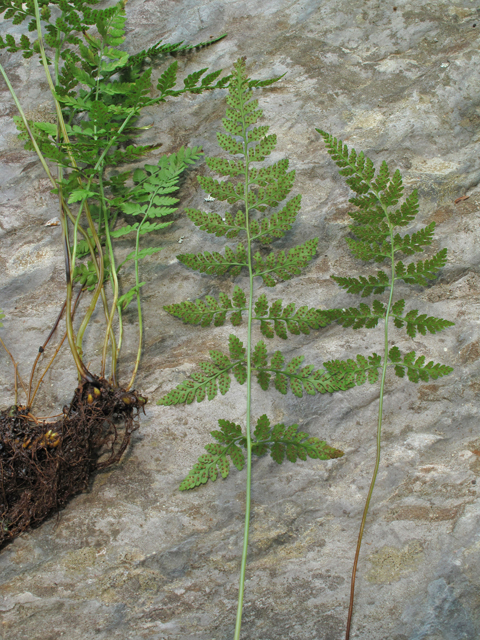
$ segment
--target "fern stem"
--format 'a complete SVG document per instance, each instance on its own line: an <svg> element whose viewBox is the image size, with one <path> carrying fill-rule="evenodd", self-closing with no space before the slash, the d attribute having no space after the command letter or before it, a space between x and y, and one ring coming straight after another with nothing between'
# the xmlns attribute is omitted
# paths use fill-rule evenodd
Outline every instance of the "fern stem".
<svg viewBox="0 0 480 640"><path fill-rule="evenodd" d="M46 374L53 363L61 348L64 342L67 337L67 333L65 333L49 362L40 377L38 381L32 396L29 400L27 406L30 411L33 406L34 400L42 382ZM72 318L74 317L76 309L82 293L84 288L81 288L75 300L72 313ZM44 346L48 342L57 326L55 325Z"/></svg>
<svg viewBox="0 0 480 640"><path fill-rule="evenodd" d="M161 188L159 186L158 188L151 197L149 204L144 216L137 229L136 235L135 252L135 272L136 292L137 308L139 324L139 340L137 354L133 372L130 380L126 388L127 392L133 386L139 366L142 351L143 331L143 319L141 306L140 291L139 260L138 256L139 252L140 233L143 225L147 219L155 196ZM120 317L121 312L119 312Z"/></svg>
<svg viewBox="0 0 480 640"><path fill-rule="evenodd" d="M26 404L28 411L31 407L31 403L30 399L32 388L33 380L35 373L36 367L41 356L57 328L66 306L66 301L65 301L49 334L47 338L44 342L42 346L37 355L31 370L30 378L29 382L28 393Z"/></svg>
<svg viewBox="0 0 480 640"><path fill-rule="evenodd" d="M26 396L28 395L26 387L18 371L18 366L13 356L5 344L1 337L0 339L0 343L3 347L11 359L14 367L15 373L15 405L17 404L18 396L18 392L17 379L19 380Z"/></svg>
<svg viewBox="0 0 480 640"><path fill-rule="evenodd" d="M249 180L249 167L247 126L245 122L244 103L240 99L240 104L242 116L242 122L245 162L245 218L247 241L247 250L249 278L248 320L247 329L247 396L246 419L247 467L246 490L246 503L243 544L239 584L239 589L237 611L234 640L240 640L240 636L242 620L246 567L248 550L251 504L252 449L251 430L251 380L252 376L251 357L251 346L253 306L253 281L254 275L252 263L251 238L249 224L249 207L248 202Z"/></svg>
<svg viewBox="0 0 480 640"><path fill-rule="evenodd" d="M345 640L349 640L353 613L354 598L356 574L364 530L371 500L375 486L381 458L381 438L383 415L383 407L386 373L388 365L388 323L392 305L395 279L395 264L393 234L393 227L389 219L387 207L384 206L378 193L371 187L384 211L389 228L389 232L391 244L391 277L390 292L385 314L384 337L384 354L380 387L378 417L376 439L376 456L373 474L364 508L362 519L357 542L351 580L349 609L348 614Z"/></svg>
<svg viewBox="0 0 480 640"><path fill-rule="evenodd" d="M50 180L53 186L57 188L57 183L52 175L44 157L34 137L27 120L26 116L7 75L2 65L0 63L0 72L2 75L16 106L27 132L33 147L38 157L47 176Z"/></svg>
<svg viewBox="0 0 480 640"><path fill-rule="evenodd" d="M113 295L113 299L110 312L108 319L103 348L101 374L103 376L105 372L106 358L107 350L110 339L110 333L113 327L113 320L117 306L118 294L118 280L115 266L115 262L112 243L111 240L109 223L103 184L103 167L99 173L99 183L101 199L101 204L104 220L106 243L109 255L110 263L110 270L112 281ZM116 377L117 351L115 342L112 342L112 381L116 386Z"/></svg>

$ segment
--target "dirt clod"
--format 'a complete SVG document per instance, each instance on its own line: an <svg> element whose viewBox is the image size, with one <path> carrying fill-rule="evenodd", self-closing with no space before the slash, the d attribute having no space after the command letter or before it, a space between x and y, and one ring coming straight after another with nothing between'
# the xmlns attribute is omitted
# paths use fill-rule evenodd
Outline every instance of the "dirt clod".
<svg viewBox="0 0 480 640"><path fill-rule="evenodd" d="M0 413L0 547L12 540L28 528L38 525L50 515L62 508L72 496L85 489L92 473L118 462L128 446L132 434L138 427L138 414L148 400L135 392L113 387L106 379L93 377L88 381L83 381L76 389L70 406L64 406L62 418L54 422L36 419L26 407L14 406Z"/></svg>

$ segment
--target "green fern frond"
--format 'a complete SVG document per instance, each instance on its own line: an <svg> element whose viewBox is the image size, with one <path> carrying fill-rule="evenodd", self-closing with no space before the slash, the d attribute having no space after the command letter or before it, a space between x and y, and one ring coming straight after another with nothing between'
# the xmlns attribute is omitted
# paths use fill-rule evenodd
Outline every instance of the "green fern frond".
<svg viewBox="0 0 480 640"><path fill-rule="evenodd" d="M394 364L395 373L398 377L403 378L406 371L408 379L412 382L416 383L420 381L427 382L431 379L435 380L441 377L448 375L453 371L452 367L431 361L425 365L425 356L416 357L415 350L404 355L403 360L398 347L392 347L389 352L388 357L392 364Z"/></svg>
<svg viewBox="0 0 480 640"><path fill-rule="evenodd" d="M361 355L357 355L355 360L351 359L345 360L335 360L324 362L324 367L333 378L336 384L342 383L347 388L357 385L362 385L366 382L373 384L378 380L379 374L378 370L382 365L382 358L378 354L374 353L366 358Z"/></svg>
<svg viewBox="0 0 480 640"><path fill-rule="evenodd" d="M262 456L269 452L276 464L281 464L285 458L294 464L299 459L304 461L308 458L326 460L342 457L344 453L340 450L330 446L325 442L304 432L298 430L298 425L294 424L287 427L283 424L277 424L271 427L269 418L264 414L257 420L252 445L252 453L258 456ZM180 490L188 490L217 479L219 473L224 480L229 475L230 467L228 456L238 470L242 470L245 463L245 457L241 449L247 446L246 439L239 424L221 419L219 423L220 429L211 432L212 437L218 442L205 445L207 454L202 454L180 485Z"/></svg>
<svg viewBox="0 0 480 640"><path fill-rule="evenodd" d="M362 297L367 297L372 294L380 294L384 293L385 289L390 286L390 281L388 276L382 271L377 271L377 276L370 275L369 277L361 276L358 278L350 277L330 276L341 288L346 289L348 293L357 294L361 294Z"/></svg>
<svg viewBox="0 0 480 640"><path fill-rule="evenodd" d="M207 453L200 456L197 462L189 472L179 487L181 491L195 488L201 484L205 484L209 479L215 482L219 473L224 479L229 476L230 464L227 456L229 456L232 462L238 470L242 470L245 463L245 458L240 446L244 445L245 438L242 434L241 427L235 423L224 420L219 420L221 431L212 431L211 434L218 442L209 444L205 446ZM221 446L223 442L227 446Z"/></svg>
<svg viewBox="0 0 480 640"><path fill-rule="evenodd" d="M319 312L319 314L325 323L332 322L337 322L346 328L351 326L354 330L362 328L373 328L377 326L380 319L385 317L386 309L384 304L374 299L372 311L367 304L360 304L359 308L352 307L345 309L332 309Z"/></svg>
<svg viewBox="0 0 480 640"><path fill-rule="evenodd" d="M417 232L413 233L410 237L409 233L402 237L398 234L394 236L394 250L399 251L407 255L412 255L418 252L423 252L423 247L431 245L435 228L435 222L433 222Z"/></svg>
<svg viewBox="0 0 480 640"><path fill-rule="evenodd" d="M343 452L328 445L323 441L304 432L298 430L298 424L294 424L287 427L283 424L277 424L271 427L269 418L264 414L258 419L254 434L255 440L252 444L252 452L259 456L269 452L274 461L281 465L285 457L294 464L299 459L304 461L308 458L326 460L344 456Z"/></svg>
<svg viewBox="0 0 480 640"><path fill-rule="evenodd" d="M235 286L231 300L223 291L219 295L219 302L211 296L206 296L205 301L199 300L192 302L188 301L177 304L168 305L164 307L167 312L181 319L186 323L191 324L199 324L203 327L209 326L213 322L215 326L222 326L225 322L227 314L230 313L230 320L235 327L240 324L242 320L242 312L247 309L245 293L237 286Z"/></svg>
<svg viewBox="0 0 480 640"><path fill-rule="evenodd" d="M279 212L275 213L268 217L264 218L259 222L252 220L250 225L251 237L252 239L266 244L272 242L273 238L280 238L284 236L286 232L290 230L296 219L301 207L301 196L299 195L291 199ZM261 205L257 202L254 207L262 210ZM267 201L258 199L263 203Z"/></svg>
<svg viewBox="0 0 480 640"><path fill-rule="evenodd" d="M410 310L403 318L402 313L404 311L397 312L394 305L392 308L392 316L394 319L394 323L397 328L401 328L406 325L407 334L412 338L416 337L417 331L422 335L426 335L427 332L434 334L456 324L447 320L438 318L424 314L419 314L418 310ZM402 299L400 302L405 303Z"/></svg>
<svg viewBox="0 0 480 640"><path fill-rule="evenodd" d="M434 255L431 259L415 263L411 263L406 267L402 262L398 262L395 267L395 280L402 280L407 283L427 286L427 279L436 279L438 270L444 267L447 261L447 249L444 249Z"/></svg>
<svg viewBox="0 0 480 640"><path fill-rule="evenodd" d="M311 329L317 329L327 325L330 321L324 317L323 312L303 306L295 311L295 303L290 303L282 310L282 300L278 300L272 303L269 310L268 300L265 294L261 294L255 304L255 314L254 319L260 320L260 329L262 334L268 338L273 338L275 334L283 339L287 339L287 331L295 335L303 334L309 335Z"/></svg>
<svg viewBox="0 0 480 640"><path fill-rule="evenodd" d="M435 333L455 324L450 321L420 314L418 310L411 310L404 315L405 299L393 303L395 280L402 280L409 284L426 285L447 262L447 250L443 249L428 260L405 264L397 259L398 252L410 256L423 251L424 247L432 244L435 227L434 222L413 233L401 235L393 230L398 227L406 227L414 221L419 209L418 196L416 190L406 198L397 210L392 210L403 196L402 178L398 170L391 176L387 163L383 161L377 173L370 159L349 149L344 143L323 131L317 129L324 139L327 150L339 168L347 183L356 195L349 200L358 209L349 214L356 223L349 227L356 239L348 238L347 243L353 256L364 261L389 262L392 276L380 271L374 276L346 277L332 276L337 283L348 292L366 297L373 293L381 294L388 290L387 304L374 300L372 310L365 304L347 309L333 309L322 312L324 319L357 329L363 327L375 327L381 319L385 321L384 334L385 346L389 341L389 322L390 316L398 329L406 326L408 336L415 338L416 334ZM346 386L361 385L368 381L373 383L380 379L380 391L376 439L377 443L376 461L363 515L357 545L352 580L347 632L349 638L353 611L356 563L359 555L369 506L380 466L382 422L387 366L392 365L397 376L402 378L406 375L413 382L434 380L453 372L451 367L431 361L426 364L424 355L417 358L414 351L403 356L395 345L381 356L375 353L367 358L357 355L356 359L334 360L324 363L325 369L336 383L341 382Z"/></svg>
<svg viewBox="0 0 480 640"><path fill-rule="evenodd" d="M239 243L237 247L236 253L228 247L225 248L225 254L223 255L217 252L207 252L196 254L181 254L177 256L177 259L186 266L202 273L206 273L218 275L223 275L228 272L233 276L238 275L241 271L242 267L248 267L246 253L244 245Z"/></svg>
<svg viewBox="0 0 480 640"><path fill-rule="evenodd" d="M400 209L391 214L390 217L391 222L394 227L401 226L408 226L416 217L419 211L418 193L415 189L405 200L405 202L401 205Z"/></svg>
<svg viewBox="0 0 480 640"><path fill-rule="evenodd" d="M198 227L202 230L215 235L218 237L224 236L228 239L236 237L240 231L245 231L245 218L242 212L234 218L230 213L226 212L224 218L214 212L203 212L199 210L187 208L185 212L190 220Z"/></svg>
<svg viewBox="0 0 480 640"><path fill-rule="evenodd" d="M318 238L314 238L292 248L287 253L281 250L278 254L272 253L265 258L258 251L253 255L255 274L262 277L265 285L271 287L275 286L277 282L273 276L281 280L289 280L292 276L300 274L301 271L315 255L318 243Z"/></svg>
<svg viewBox="0 0 480 640"><path fill-rule="evenodd" d="M341 379L334 379L328 371L320 370L315 371L313 364L300 368L305 356L294 357L285 367L285 360L283 354L279 351L275 351L268 366L265 359L253 365L257 372L257 381L263 390L267 390L273 377L274 387L285 396L289 386L296 397L303 397L303 390L310 396L319 393L330 393L348 388Z"/></svg>

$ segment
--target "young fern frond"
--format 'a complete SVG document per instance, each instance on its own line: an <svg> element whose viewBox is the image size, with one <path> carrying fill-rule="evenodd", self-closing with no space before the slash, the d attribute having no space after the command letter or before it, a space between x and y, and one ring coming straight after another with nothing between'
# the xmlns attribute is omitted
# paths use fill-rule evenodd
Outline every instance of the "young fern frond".
<svg viewBox="0 0 480 640"><path fill-rule="evenodd" d="M355 150L349 151L347 145L322 130L317 129L324 140L328 152L339 168L347 183L356 194L349 202L358 208L349 214L355 222L349 228L357 239L348 238L347 243L354 257L367 262L386 263L388 271L377 271L376 275L355 277L332 276L339 286L351 293L365 297L387 293L387 301L373 300L372 308L363 303L357 308L325 310L321 315L328 321L335 321L346 327L372 329L384 321L384 350L382 355L373 354L367 358L358 355L356 360L336 360L323 365L335 380L339 375L344 383L360 385L366 382L375 383L380 379L380 392L377 431L377 451L373 475L364 510L354 559L346 634L346 640L350 639L356 573L365 523L380 463L384 392L387 367L391 367L400 379L406 375L411 382L435 380L452 372L452 367L431 361L425 364L425 356L417 356L415 351L402 354L397 346L389 347L389 324L390 318L398 329L406 328L407 335L413 339L418 332L425 336L427 331L433 334L455 324L450 321L422 314L414 308L404 315L405 299L394 302L395 281L402 280L408 284L427 285L427 281L436 278L438 270L445 266L447 259L447 250L443 249L427 260L405 263L399 257L412 257L432 244L435 230L434 222L411 234L395 232L398 227L405 228L414 222L419 210L417 191L411 194L395 209L403 196L402 179L398 169L392 176L385 161L376 174L373 162L362 153L357 154Z"/></svg>
<svg viewBox="0 0 480 640"><path fill-rule="evenodd" d="M227 99L226 117L222 121L225 133L217 133L218 145L235 159L206 158L207 166L228 180L222 181L209 177L198 177L199 183L216 200L236 208L236 214L226 212L223 217L215 213L188 208L187 214L192 222L202 230L228 241L240 237L236 245L227 244L223 253L207 251L176 256L181 263L200 272L218 276L248 274L249 284L248 292L235 285L231 297L221 292L218 299L207 295L204 300L186 301L165 306L166 311L190 324L222 326L228 315L233 326L241 325L245 313L247 323L245 343L232 333L229 337L229 352L210 351L211 362L199 362L199 369L157 402L163 406L211 399L230 390L232 374L240 385L246 385L246 419L245 432L235 422L219 420L221 430L211 433L217 441L206 446L207 453L201 456L180 486L181 490L192 489L219 476L228 477L231 460L238 469L247 467L245 524L236 625L234 639L239 640L241 626L250 516L252 454L263 455L269 452L278 464L286 458L292 462L314 458L327 459L342 456L342 452L303 432L298 432L298 425L286 426L279 424L271 428L267 416L260 417L255 430L251 426L251 403L252 381L255 376L261 389L266 390L272 385L283 395L290 389L298 397L346 389L354 383L321 369L315 370L314 365L303 366L303 355L287 361L279 350L269 356L265 341L252 341L252 325L256 320L265 338L271 338L276 334L286 340L289 334L306 334L327 324L328 320L316 310L289 304L283 309L282 299L270 303L263 293L255 299L254 280L261 278L266 286L271 287L300 273L317 252L318 237L287 250L265 254L261 244L282 237L293 225L300 209L301 195L296 195L286 201L293 187L295 172L289 171L286 159L258 168L254 164L265 160L275 148L277 136L268 134L268 126L256 125L262 114L251 88L269 85L278 79L259 82L248 79L244 60L240 58L235 65ZM284 205L280 210L266 213L269 208L275 208Z"/></svg>

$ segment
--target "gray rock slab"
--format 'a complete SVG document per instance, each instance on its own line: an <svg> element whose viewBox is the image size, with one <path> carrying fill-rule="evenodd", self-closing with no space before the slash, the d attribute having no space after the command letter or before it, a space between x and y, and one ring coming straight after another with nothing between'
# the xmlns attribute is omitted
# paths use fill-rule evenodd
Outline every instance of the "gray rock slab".
<svg viewBox="0 0 480 640"><path fill-rule="evenodd" d="M181 76L203 67L228 69L239 56L246 55L249 74L263 79L286 73L280 83L257 92L266 122L279 138L274 160L287 156L298 174L294 190L303 194L303 209L292 231L276 247L287 247L317 235L320 239L318 255L301 276L265 293L296 303L323 308L358 304L358 298L342 293L329 276L368 273L370 268L352 258L346 247L349 191L314 128L327 130L379 163L384 160L401 170L407 188L419 190L421 210L417 223L437 222L433 251L448 247L449 263L428 287L399 287L410 308L454 321L456 326L438 335L418 336L413 342L400 331L394 336L399 346L455 367L454 374L435 382L414 384L388 375L382 463L366 529L357 582L353 637L362 640L473 640L480 636L479 576L480 538L479 326L480 260L480 96L479 9L471 0L425 1L301 0L170 2L129 0L127 50L143 49L158 40L200 42L227 31L228 37L216 45L178 58ZM182 214L157 240L165 249L144 264L145 352L137 385L151 400L132 449L116 467L100 475L56 517L22 536L0 553L2 640L228 640L233 637L244 508L244 472L182 495L176 489L221 418L244 422L245 389L233 383L229 395L207 403L165 408L154 404L214 348L224 348L230 327L200 329L184 325L164 312L163 305L232 289L231 280L192 273L176 261L177 254L221 247L223 241L200 232ZM256 640L337 640L344 636L354 547L374 462L378 388L363 386L338 394L302 398L254 389L253 416L267 412L273 420L294 422L346 452L342 459L281 465L265 458L254 462L252 530L242 638ZM4 84L0 82L0 205L0 307L8 314L1 335L12 350L25 377L64 300L63 263L59 228L44 225L58 214L56 201L35 157L19 144L11 118L16 112ZM144 140L164 143L159 153L175 151L181 144L202 145L207 155L219 154L215 136L225 109L224 91L178 98L151 110L154 125ZM307 357L312 363L382 350L382 331L346 330L336 325L284 343L276 337L268 347ZM38 62L3 53L1 59L29 116L49 117L53 108ZM75 383L75 369L66 349L49 372L36 410L41 416L56 413L71 397ZM217 201L207 206L195 176L209 174L202 161L187 176L181 191L182 205L223 211ZM4 353L0 356L0 401L3 407L13 403L12 369ZM84 345L93 369L98 362L103 319L97 314ZM127 381L134 359L136 318L127 313L127 346L120 377ZM23 29L3 20L0 32Z"/></svg>

